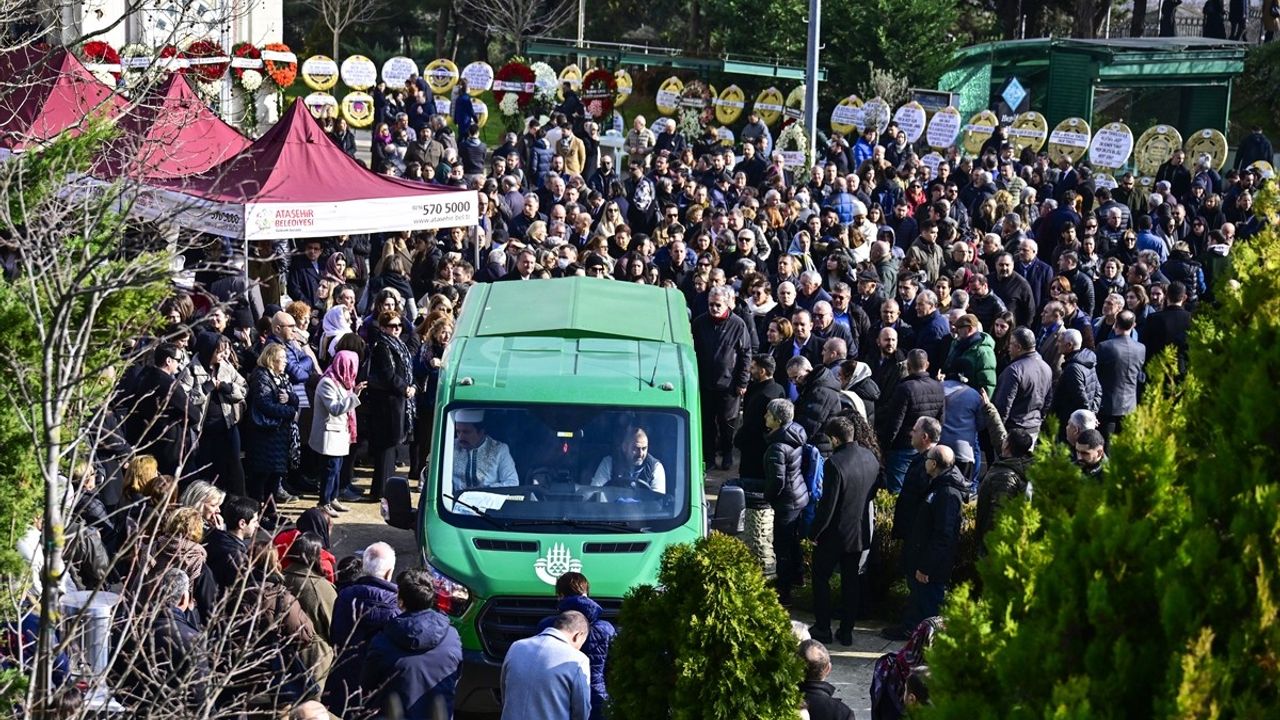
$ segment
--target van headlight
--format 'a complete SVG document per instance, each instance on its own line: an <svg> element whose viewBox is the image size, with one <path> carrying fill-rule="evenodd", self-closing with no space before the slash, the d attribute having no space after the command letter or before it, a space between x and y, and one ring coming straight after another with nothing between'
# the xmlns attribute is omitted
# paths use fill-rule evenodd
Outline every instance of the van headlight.
<svg viewBox="0 0 1280 720"><path fill-rule="evenodd" d="M432 578L434 589L434 608L451 617L460 617L465 614L471 603L471 591L466 586L443 573L428 562L424 566Z"/></svg>

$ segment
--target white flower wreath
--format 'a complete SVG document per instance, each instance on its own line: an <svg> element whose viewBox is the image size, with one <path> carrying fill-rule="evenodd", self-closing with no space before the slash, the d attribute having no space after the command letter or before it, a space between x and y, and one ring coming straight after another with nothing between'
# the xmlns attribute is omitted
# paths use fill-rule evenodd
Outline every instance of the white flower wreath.
<svg viewBox="0 0 1280 720"><path fill-rule="evenodd" d="M506 92L499 104L499 111L505 116L514 116L519 115L521 111L519 105L519 98L517 93Z"/></svg>
<svg viewBox="0 0 1280 720"><path fill-rule="evenodd" d="M244 90L251 94L255 92L261 87L263 80L263 75L260 71L253 69L245 69L241 75L239 82Z"/></svg>
<svg viewBox="0 0 1280 720"><path fill-rule="evenodd" d="M538 101L548 103L555 103L559 80L558 76L551 66L543 62L535 62L530 66L535 75L535 96Z"/></svg>

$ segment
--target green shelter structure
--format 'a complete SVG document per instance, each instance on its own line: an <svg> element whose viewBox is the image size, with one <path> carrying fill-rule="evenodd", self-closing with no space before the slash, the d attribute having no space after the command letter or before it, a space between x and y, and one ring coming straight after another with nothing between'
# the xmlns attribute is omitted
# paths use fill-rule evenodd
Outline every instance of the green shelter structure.
<svg viewBox="0 0 1280 720"><path fill-rule="evenodd" d="M1082 117L1096 128L1113 121L1124 121L1137 132L1156 124L1170 124L1185 134L1209 127L1228 132L1229 108L1234 79L1243 72L1247 43L1194 37L1099 39L1043 38L985 43L958 50L952 68L940 78L939 89L957 94L956 105L966 119L982 109L995 108L1011 78L1029 94L1029 109L1042 112L1051 128L1067 117Z"/></svg>

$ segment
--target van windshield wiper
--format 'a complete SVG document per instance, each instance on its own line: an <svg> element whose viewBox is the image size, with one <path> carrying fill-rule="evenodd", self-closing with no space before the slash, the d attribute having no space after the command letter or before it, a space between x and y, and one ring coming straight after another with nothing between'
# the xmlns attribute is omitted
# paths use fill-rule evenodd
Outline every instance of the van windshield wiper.
<svg viewBox="0 0 1280 720"><path fill-rule="evenodd" d="M570 519L529 519L527 520L513 520L506 523L505 527L509 528L516 527L560 526L572 527L578 529L593 529L616 533L645 533L652 531L648 528L642 528L636 529L620 523L625 523L626 521L609 522L605 521L586 521Z"/></svg>
<svg viewBox="0 0 1280 720"><path fill-rule="evenodd" d="M493 518L488 516L488 510L460 500L453 496L441 493L443 498L452 501L455 505L460 506L469 510L476 516L483 519L496 529L501 530L505 528L504 524Z"/></svg>

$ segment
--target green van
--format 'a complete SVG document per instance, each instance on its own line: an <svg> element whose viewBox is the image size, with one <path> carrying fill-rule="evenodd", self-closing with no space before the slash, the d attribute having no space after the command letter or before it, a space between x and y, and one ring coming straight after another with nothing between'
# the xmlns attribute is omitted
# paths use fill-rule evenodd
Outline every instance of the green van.
<svg viewBox="0 0 1280 720"><path fill-rule="evenodd" d="M512 642L534 634L538 621L556 612L555 581L567 570L585 573L607 620L615 618L625 592L638 583L654 583L664 548L695 539L709 531L704 491L697 371L685 299L678 291L592 278L569 278L543 281L478 284L469 291L442 366L433 418L431 461L423 474L417 512L413 510L407 479L390 480L382 513L390 525L416 530L424 564L436 578L437 608L451 617L462 638L466 660L456 702L459 710L487 712L499 710L498 681L502 659ZM716 524L731 532L740 530L745 507L739 492L718 502Z"/></svg>

